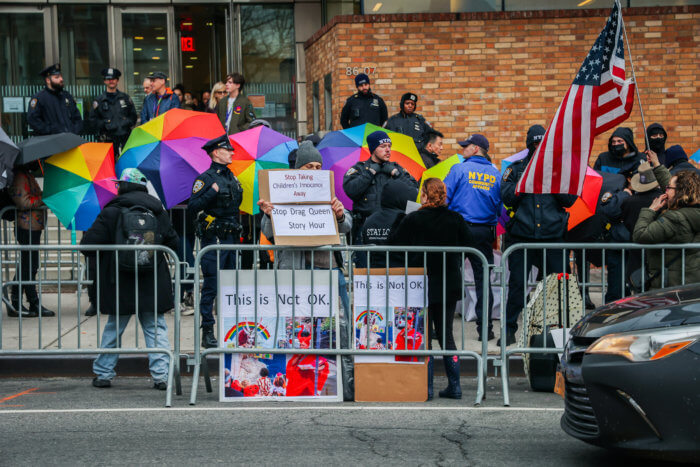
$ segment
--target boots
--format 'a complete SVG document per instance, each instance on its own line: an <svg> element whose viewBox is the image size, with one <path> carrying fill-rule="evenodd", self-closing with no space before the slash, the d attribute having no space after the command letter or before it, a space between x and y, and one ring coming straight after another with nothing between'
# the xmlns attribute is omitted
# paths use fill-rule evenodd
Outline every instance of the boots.
<svg viewBox="0 0 700 467"><path fill-rule="evenodd" d="M213 326L209 325L202 327L202 346L205 348L214 348L218 347L218 343L216 338L214 332Z"/></svg>
<svg viewBox="0 0 700 467"><path fill-rule="evenodd" d="M16 295L12 295L10 301L10 303L6 303L7 313L9 317L19 317L20 311L23 318L32 318L38 316L38 312L31 310L24 305L21 299L18 299Z"/></svg>
<svg viewBox="0 0 700 467"><path fill-rule="evenodd" d="M432 400L434 396L433 385L433 357L428 357L428 392L427 399L428 401Z"/></svg>
<svg viewBox="0 0 700 467"><path fill-rule="evenodd" d="M29 311L36 314L33 316L38 316L40 313L42 317L51 317L55 316L55 312L51 310L48 309L42 305L40 307L39 302L35 302L30 304Z"/></svg>
<svg viewBox="0 0 700 467"><path fill-rule="evenodd" d="M460 384L460 373L459 356L443 356L443 359L448 380L448 387L442 391L439 392L439 397L444 398L461 399L462 395Z"/></svg>

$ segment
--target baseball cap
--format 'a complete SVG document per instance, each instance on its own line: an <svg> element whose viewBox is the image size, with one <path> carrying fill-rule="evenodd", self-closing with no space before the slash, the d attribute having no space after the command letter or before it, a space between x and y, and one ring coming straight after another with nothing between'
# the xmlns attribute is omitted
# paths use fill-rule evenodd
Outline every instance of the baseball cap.
<svg viewBox="0 0 700 467"><path fill-rule="evenodd" d="M490 150L489 149L489 143L486 137L480 134L473 134L467 139L463 141L459 141L458 144L463 147L473 144L480 147L486 151Z"/></svg>

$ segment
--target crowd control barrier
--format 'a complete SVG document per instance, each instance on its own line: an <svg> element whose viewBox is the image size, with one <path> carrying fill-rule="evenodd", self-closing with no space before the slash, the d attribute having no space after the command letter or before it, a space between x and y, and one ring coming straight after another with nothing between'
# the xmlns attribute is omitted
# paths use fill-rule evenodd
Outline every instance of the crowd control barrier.
<svg viewBox="0 0 700 467"><path fill-rule="evenodd" d="M283 354L347 356L435 356L457 355L461 358L473 358L477 363L477 392L475 404L480 404L485 394L486 357L488 341L484 338L479 351L465 349L465 323L462 319L461 348L457 342L457 350L427 350L376 350L354 349L354 314L349 309L341 320L341 337L326 348L320 349L313 347L313 334L310 348L277 348L277 329L273 330L274 336L274 348L260 348L241 345L237 339L226 347L222 347L223 336L218 333L219 348L200 349L201 291L195 287L195 316L194 336L195 348L193 357L187 364L194 366L190 404L195 405L200 375L203 375L207 392L212 392L206 357L213 354L242 354L261 353L274 355ZM332 264L334 253L339 252L348 258L352 253L383 256L387 264L392 265L390 258L399 255L401 259L394 260L393 266L401 268L407 278L409 266L423 268L424 283L427 284L427 263L429 254L440 254L444 278L448 255L459 255L462 266L469 255L481 261L484 277L488 277L488 265L485 257L477 249L454 247L433 248L428 247L350 246L327 246L315 248L306 247L235 245L210 245L199 251L195 258L195 283L200 283L200 266L206 254L216 255L217 271L221 274L219 266L223 252L233 252L237 255L244 251L253 251L256 256L263 250L273 250L276 257L284 250L288 252L309 252L308 262L316 265L315 258L327 256L327 264ZM239 276L250 272L236 269L231 273L236 279L225 285L235 287L233 306L229 295L226 306L235 310L235 323L239 320L239 298ZM280 301L278 293L279 275L289 274L289 270L277 269L276 262L273 268L275 297L274 303L265 303L265 308L275 307L274 315L278 322L280 317ZM262 270L256 268L252 271L255 291L253 301L245 304L253 307L253 319L257 324L261 306L257 301L258 279ZM311 295L314 290L314 278L327 274L329 284L333 284L333 269L315 269L311 276ZM222 315L221 279L216 296L217 328ZM363 290L354 289L350 291L355 301L359 299L359 294L366 294L366 304L370 303L370 291L368 286ZM331 294L332 300L319 306L327 307L330 314L336 296ZM354 285L356 274L351 266L349 272L349 284ZM291 269L292 290L294 290L294 279L301 270ZM422 308L427 308L428 303L427 294L424 287ZM482 316L488 316L488 300L484 300ZM389 289L385 288L385 308L389 308ZM446 312L444 305L446 290L443 280L443 323ZM405 300L404 309L408 308L408 287L404 287ZM488 319L482 321L483 336L487 333ZM389 269L384 267L386 284L389 284ZM342 327L352 323L350 332L343 333ZM483 291L487 297L489 284L484 280ZM461 286L463 314L465 288ZM436 333L441 333L445 342L445 326ZM295 306L292 302L292 323L294 323ZM312 302L311 307L311 319L313 320L314 306ZM369 269L365 283L369 283ZM342 343L344 334L348 340ZM426 321L425 330L430 326Z"/></svg>
<svg viewBox="0 0 700 467"><path fill-rule="evenodd" d="M0 270L9 265L17 276L9 280L0 274L0 287L6 307L13 306L8 294L13 287L20 300L20 306L26 287L35 286L39 300L39 306L48 305L56 313L56 317L43 317L23 318L21 313L14 319L0 312L0 356L31 356L117 354L166 354L169 358L168 383L165 406L170 407L172 403L172 387L175 382L177 394L181 394L179 359L180 351L180 300L174 300L174 318L173 341L168 348L143 346L139 344L139 326L135 322L133 338L125 333L115 348L106 349L100 348L104 321L108 318L98 312L94 321L96 328L96 342L86 342L82 335L88 325L82 311L88 301L88 294L83 291L84 286L94 286L96 310L101 308L101 287L115 287L116 303L112 304L118 312L120 291L127 287L133 296L138 296L140 283L150 271L138 271L137 255L145 253L161 254L168 263L173 279L173 289L175 297L180 297L180 270L177 255L168 247L157 245L102 245L98 246L60 245L0 245ZM79 273L74 279L64 280L61 273L63 256L81 255L86 252L101 253L112 252L134 257L135 270L132 274L135 280L120 284L119 263L114 260L114 284L104 284L91 277L86 279ZM31 270L36 259L43 254L50 254L56 257L57 278L48 280L38 273L35 280L22 280L24 264L20 257L24 255ZM107 266L99 253L94 255L96 272ZM56 303L47 303L49 289L56 292ZM137 299L134 319L149 311L140 310ZM154 293L154 321L158 304L158 295ZM117 329L121 320L129 317L115 314ZM157 284L157 268L152 268L153 280ZM157 327L154 341L159 340ZM134 340L128 346L123 340Z"/></svg>
<svg viewBox="0 0 700 467"><path fill-rule="evenodd" d="M502 307L500 327L502 336L506 336L509 282L504 273L508 263L517 255L527 264L528 255L536 255L543 268L538 274L538 279L544 282L543 290L547 289L547 280L550 273L576 272L576 256L585 273L576 275L583 296L592 288L601 291L604 304L607 290L612 281L617 281L621 286L621 298L628 296L629 278L632 272L628 265L633 256L640 267L634 269L641 278L647 277L649 253L658 252L662 264L668 265L672 261L678 262L682 272L681 283L670 283L666 268L661 268L658 278L661 282L661 287L684 285L686 281L686 261L688 254L700 251L700 244L669 244L647 245L628 243L591 244L587 243L524 243L513 245L505 250L502 256L501 266L493 269L501 273L501 301ZM501 369L503 400L505 406L510 406L509 391L509 358L516 354L560 354L564 351L563 347L547 347L547 338L541 347L515 345L511 347L502 346L498 357L493 364ZM588 274L588 261L593 261L594 256L597 264L602 264L600 281L590 282ZM523 303L527 306L528 288L536 286L537 282L527 281L531 271L523 267ZM564 300L562 306L563 328L569 328L576 323L568 322L568 300ZM618 274L611 275L604 265L609 264L610 256L615 256ZM633 290L632 293L642 293L650 289L642 279L639 283L639 290ZM528 319L528 307L524 306L520 313L524 324ZM548 256L557 258L553 264L547 265ZM548 325L545 312L542 328L546 330ZM545 294L543 307L546 308L547 298ZM672 260L667 261L668 256L673 256Z"/></svg>

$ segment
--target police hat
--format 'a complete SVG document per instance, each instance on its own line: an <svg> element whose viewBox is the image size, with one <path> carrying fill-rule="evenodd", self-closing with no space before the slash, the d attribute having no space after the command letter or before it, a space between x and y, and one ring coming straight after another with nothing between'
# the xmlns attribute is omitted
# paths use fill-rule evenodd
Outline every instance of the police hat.
<svg viewBox="0 0 700 467"><path fill-rule="evenodd" d="M121 71L115 68L109 67L110 68L106 68L102 69L101 73L104 79L104 80L113 79L118 79L121 75Z"/></svg>
<svg viewBox="0 0 700 467"><path fill-rule="evenodd" d="M221 136L208 141L201 148L209 154L213 151L218 148L228 149L229 150L233 150L233 149L227 135L225 134Z"/></svg>
<svg viewBox="0 0 700 467"><path fill-rule="evenodd" d="M40 72L39 75L45 78L51 75L61 75L61 68L59 63L57 63L47 67Z"/></svg>
<svg viewBox="0 0 700 467"><path fill-rule="evenodd" d="M155 71L157 72L153 72L147 77L150 79L160 79L167 80L167 78L168 78L166 74L160 71Z"/></svg>

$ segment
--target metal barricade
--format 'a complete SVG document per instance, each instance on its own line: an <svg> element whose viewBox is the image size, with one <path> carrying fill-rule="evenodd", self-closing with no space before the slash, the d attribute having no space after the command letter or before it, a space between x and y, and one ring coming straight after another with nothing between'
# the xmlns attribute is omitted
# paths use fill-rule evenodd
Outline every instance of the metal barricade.
<svg viewBox="0 0 700 467"><path fill-rule="evenodd" d="M194 356L187 362L194 367L190 402L193 406L196 402L200 373L204 373L205 382L207 393L212 391L206 360L207 356L213 354L238 354L263 353L272 355L285 354L348 356L404 356L423 357L448 356L457 355L461 358L474 358L477 363L477 392L475 404L480 404L484 396L488 345L488 339L484 338L480 345L480 351L469 350L465 348L465 324L462 318L462 346L456 350L369 350L353 349L354 331L348 335L347 349L338 346L320 349L278 348L276 341L274 347L261 350L259 348L239 347L237 340L232 348L223 348L220 334L218 348L200 349L200 316L201 294L199 288L195 286ZM221 252L232 251L238 256L242 251L253 251L257 255L262 250L273 250L276 258L284 250L292 250L296 252L310 252L310 264L314 264L314 255L328 255L328 264L333 264L332 257L335 252L345 253L348 258L352 252L368 255L373 254L385 256L386 264L390 264L389 259L390 254L402 254L404 259L403 270L406 277L409 265L408 255L420 258L425 282L427 289L427 262L428 254L442 254L443 279L445 276L447 255L459 255L461 272L468 256L480 260L483 270L483 277L488 278L489 265L483 254L474 248L446 247L329 246L315 248L268 245L209 245L198 252L195 261L195 284L200 282L200 266L205 255L216 254L217 264L216 270L220 273ZM274 270L275 303L265 305L275 307L277 319L281 318L277 293L279 270L275 261ZM487 336L489 309L489 300L483 300L482 318L482 335ZM257 297L258 277L259 271L257 267L258 262L254 261L254 297ZM217 286L216 309L221 311L221 284L217 277ZM443 280L442 299L443 324L446 317L445 300L446 288ZM461 282L462 312L464 313L465 289L462 275ZM488 297L489 280L483 280L483 296ZM258 318L258 300L254 300L254 319L257 324ZM369 304L369 288L363 291L351 290L354 297L359 293L367 293L367 303ZM349 274L349 283L354 284L354 271L350 267ZM442 342L445 342L447 325L442 328ZM332 279L332 267L324 268L329 274L329 284ZM236 267L236 292L239 286L238 277L240 270ZM354 324L354 313L344 318ZM424 308L428 305L427 293L424 289ZM294 276L298 270L292 269L292 289L294 289ZM385 307L389 302L389 293L387 287ZM386 280L388 285L389 268L381 268L386 270ZM236 319L238 319L238 302L236 301ZM292 305L292 319L294 319L294 305ZM313 295L313 279L311 279L311 290ZM431 323L425 322L426 329ZM221 313L216 319L221 319ZM406 305L408 300L406 291Z"/></svg>
<svg viewBox="0 0 700 467"><path fill-rule="evenodd" d="M587 274L577 278L584 298L588 289L595 288L601 290L604 304L607 289L611 280L620 280L622 298L627 297L628 276L627 259L638 252L641 263L641 277L646 279L646 274L650 266L646 264L651 252L658 252L661 267L658 277L662 287L682 285L686 284L686 259L689 250L700 251L700 243L646 245L631 243L611 243L594 245L587 243L523 243L510 246L502 255L501 265L496 270L501 274L501 339L505 340L507 333L507 319L509 282L506 278L505 271L509 259L519 254L518 261L523 261L523 309L517 311L526 323L528 318L527 300L529 287L537 285L537 281L529 282L530 268L525 267L528 263L528 255L536 255L538 264L545 266L538 274L546 287L547 276L551 273L569 272L574 270L575 262L571 253L575 251L582 253L581 261L587 273L587 254L589 259L596 252L600 253L598 259L601 264L601 282L591 282ZM559 348L547 347L547 339L543 339L543 347L519 346L509 348L505 345L501 346L500 355L494 362L495 367L501 367L501 374L504 404L509 407L509 358L515 354L561 354L565 349ZM666 270L668 266L667 255L674 255L679 262L682 274L680 283L670 283ZM620 279L606 274L607 259L614 254L620 262ZM576 323L568 323L568 301L564 300L561 326L566 329ZM551 266L557 266L555 271L548 271L547 256L554 257L561 256L561 268L557 258ZM640 293L650 290L642 279ZM542 327L546 335L547 329L546 313L542 313L545 318ZM546 309L547 298L545 293L543 305ZM522 328L523 334L528 330Z"/></svg>
<svg viewBox="0 0 700 467"><path fill-rule="evenodd" d="M166 399L166 406L171 406L173 381L176 385L177 394L181 394L179 359L180 351L180 300L174 300L174 310L173 343L167 347L139 347L138 325L134 325L133 346L124 346L121 338L115 337L115 348L101 348L102 331L101 314L97 313L95 321L96 331L96 341L94 347L84 342L82 335L89 325L82 315L83 294L82 287L95 285L95 308L101 310L101 288L111 286L93 278L86 280L79 274L76 279L63 280L61 275L62 255L79 255L86 252L95 253L95 271L99 274L103 266L101 253L112 252L116 255L134 255L133 283L120 284L119 261L111 260L114 264L115 310L116 331L120 329L120 320L129 319L130 315L119 315L120 306L119 299L120 286L129 288L134 297L138 297L140 283L151 272L145 271L140 272L136 258L139 253L151 252L155 255L161 255L170 265L178 263L178 257L171 249L160 245L39 245L35 246L15 245L0 245L0 269L9 255L24 256L24 260L13 260L17 267L17 278L9 281L0 276L0 288L5 296L5 288L14 288L13 294L18 298L17 318L6 318L0 312L0 356L27 356L117 354L163 354L169 357ZM47 303L48 295L46 289L56 289L56 317L43 317L41 311L37 317L21 317L22 299L26 287L36 287L39 311ZM33 262L38 260L39 253L54 253L59 259L57 263L58 274L56 279L46 280L39 274L31 280L22 277L32 274ZM158 267L153 267L154 298L153 322L157 324L158 294ZM180 295L180 268L171 266L174 276L173 285L175 297ZM56 335L45 338L49 332L45 328L48 322L55 322ZM140 312L137 298L134 313L139 321L151 312ZM72 299L65 296L66 289L71 295L75 290L77 303L70 303ZM63 326L74 312L76 317L74 325ZM157 343L159 335L157 325L155 335L150 337ZM13 322L17 322L17 333L10 329ZM75 336L72 343L68 336L73 330ZM16 345L7 344L15 339L16 335ZM13 306L8 299L6 306ZM28 265L30 270L22 271Z"/></svg>

